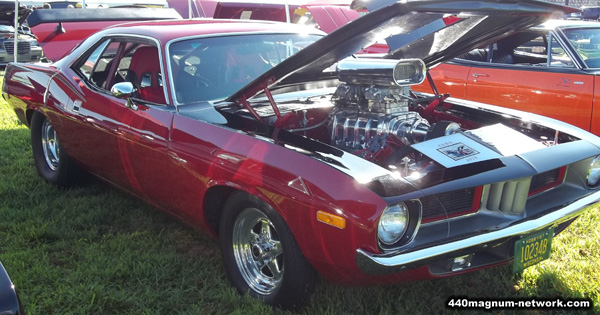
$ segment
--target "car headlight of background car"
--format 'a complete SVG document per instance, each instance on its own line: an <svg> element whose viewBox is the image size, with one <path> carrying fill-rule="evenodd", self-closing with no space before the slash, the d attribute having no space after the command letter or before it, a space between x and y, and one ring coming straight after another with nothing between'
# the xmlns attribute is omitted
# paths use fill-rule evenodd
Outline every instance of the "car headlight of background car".
<svg viewBox="0 0 600 315"><path fill-rule="evenodd" d="M378 239L384 244L391 245L399 241L401 237L405 234L409 224L409 210L406 204L402 202L398 204L386 207L380 218L378 226Z"/></svg>
<svg viewBox="0 0 600 315"><path fill-rule="evenodd" d="M600 156L596 156L593 160L588 171L587 178L587 182L590 187L595 187L599 184L600 180Z"/></svg>

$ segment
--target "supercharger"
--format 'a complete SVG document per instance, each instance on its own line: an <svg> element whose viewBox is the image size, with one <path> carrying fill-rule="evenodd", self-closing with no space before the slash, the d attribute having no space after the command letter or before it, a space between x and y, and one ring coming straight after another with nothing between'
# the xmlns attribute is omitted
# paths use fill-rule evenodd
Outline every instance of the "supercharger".
<svg viewBox="0 0 600 315"><path fill-rule="evenodd" d="M424 141L432 126L416 112L409 110L409 105L412 99L410 85L421 83L425 76L425 64L417 58L403 61L380 59L348 59L339 63L337 67L338 79L345 83L338 87L335 93L335 109L331 114L331 137L332 144L347 151L354 152L364 150L372 146L379 137L390 135L403 144L408 145Z"/></svg>

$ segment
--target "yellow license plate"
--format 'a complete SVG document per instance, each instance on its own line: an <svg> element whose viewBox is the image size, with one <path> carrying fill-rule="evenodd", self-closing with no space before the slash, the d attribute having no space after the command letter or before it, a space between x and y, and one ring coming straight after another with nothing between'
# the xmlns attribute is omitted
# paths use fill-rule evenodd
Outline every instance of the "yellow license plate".
<svg viewBox="0 0 600 315"><path fill-rule="evenodd" d="M518 273L531 266L549 258L551 249L551 243L554 233L554 229L548 229L525 237L516 241L514 255L513 272Z"/></svg>

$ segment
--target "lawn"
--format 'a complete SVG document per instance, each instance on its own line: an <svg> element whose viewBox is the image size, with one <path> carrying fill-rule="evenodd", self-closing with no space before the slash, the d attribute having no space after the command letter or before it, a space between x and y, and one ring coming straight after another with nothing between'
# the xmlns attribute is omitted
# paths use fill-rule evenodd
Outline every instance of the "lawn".
<svg viewBox="0 0 600 315"><path fill-rule="evenodd" d="M4 101L0 101L0 258L20 293L26 311L30 314L173 314L234 313L287 314L236 293L226 279L220 257L217 241L126 194L94 180L77 189L61 190L48 185L37 174L33 164L28 128L20 123ZM593 300L594 308L578 312L600 312L600 216L598 206L591 208L562 234L554 238L551 258L514 277L510 264L452 278L380 287L342 287L320 279L315 293L307 306L294 313L317 314L416 314L463 313L464 309L446 308L446 302L452 297L509 299L556 298L584 298ZM507 309L494 309L493 314L513 312ZM549 310L539 309L530 312L545 314ZM468 312L478 313L482 310L472 309ZM552 310L558 314L569 310Z"/></svg>

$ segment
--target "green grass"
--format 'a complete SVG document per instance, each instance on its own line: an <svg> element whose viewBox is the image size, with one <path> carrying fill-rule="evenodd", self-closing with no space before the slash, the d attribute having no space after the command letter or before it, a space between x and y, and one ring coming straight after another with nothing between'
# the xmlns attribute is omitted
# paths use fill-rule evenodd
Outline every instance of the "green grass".
<svg viewBox="0 0 600 315"><path fill-rule="evenodd" d="M28 129L22 125L4 102L0 100L0 258L19 291L26 310L29 314L170 314L175 313L190 314L221 313L232 314L284 314L288 312L271 308L249 298L238 295L228 282L224 274L217 242L161 212L130 196L99 182L92 181L84 187L70 190L59 190L45 183L37 174L33 164ZM521 275L513 276L511 266L502 266L452 278L378 287L343 287L321 280L308 306L294 313L315 314L419 314L464 313L464 309L446 309L446 301L451 297L514 299L547 298L590 298L595 308L579 313L600 312L600 218L598 207L593 207L562 234L554 238L551 259L528 269ZM529 310L532 314L562 313L569 310ZM513 310L494 309L493 314L511 314ZM468 313L480 313L482 310L469 310Z"/></svg>

